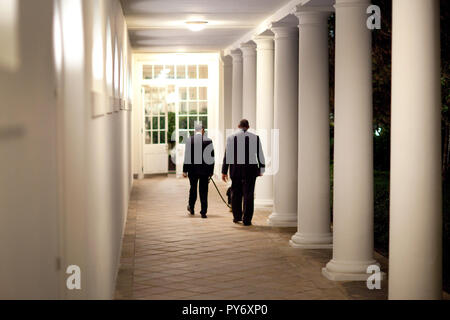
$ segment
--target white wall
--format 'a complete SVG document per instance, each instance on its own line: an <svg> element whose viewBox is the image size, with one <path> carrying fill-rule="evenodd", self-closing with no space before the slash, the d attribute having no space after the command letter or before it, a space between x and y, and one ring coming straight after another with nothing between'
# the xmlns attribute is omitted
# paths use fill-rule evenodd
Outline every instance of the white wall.
<svg viewBox="0 0 450 320"><path fill-rule="evenodd" d="M106 71L94 82L92 56L94 39L105 48L106 20L110 16L113 34L117 34L120 45L130 58L131 52L122 11L118 0L4 0L19 4L17 24L13 26L18 39L18 64L2 57L0 64L0 154L0 257L0 298L89 299L111 299L113 295L123 233L132 181L131 168L131 115L127 82L113 100L107 86ZM60 13L62 24L62 62L55 71L53 57L53 13ZM69 264L81 266L82 290L67 291L65 270ZM94 22L101 20L99 36L94 37ZM131 72L131 61L124 60L123 65ZM104 49L97 62L105 64ZM58 256L62 267L57 269ZM115 108L116 112L106 112Z"/></svg>
<svg viewBox="0 0 450 320"><path fill-rule="evenodd" d="M64 197L66 203L64 228L65 232L63 255L64 266L75 264L82 267L83 274L82 291L65 291L67 298L84 298L107 299L112 298L119 262L122 239L132 181L130 144L131 110L124 110L124 102L128 103L128 98L123 90L109 91L107 86L106 43L106 22L109 17L113 39L118 39L118 50L131 51L125 29L126 25L119 2L115 0L83 0L84 50L81 54L82 69L72 68L71 62L66 62L63 102L65 113L64 124L64 144L65 148L64 161L65 184ZM103 56L96 61L92 58L94 40L102 42ZM93 72L97 63L102 63L104 67L103 78L94 80ZM94 22L102 21L100 35L95 36ZM70 1L79 0L61 0L62 9ZM113 73L114 79L123 78L115 76L119 71L115 69ZM128 67L129 63L124 61L123 66ZM67 40L73 42L72 36ZM113 87L121 88L122 84Z"/></svg>
<svg viewBox="0 0 450 320"><path fill-rule="evenodd" d="M6 47L15 46L17 50L7 50L14 54L0 64L0 255L0 299L22 298L26 299L41 298L51 299L58 297L58 288L56 262L58 251L57 231L58 199L56 137L56 101L53 90L55 82L52 63L52 0L32 1L13 1L7 0L1 4L11 5L14 13L10 17L11 42L1 44ZM4 21L2 16L6 11L0 11L0 20ZM4 33L5 29L1 28L0 33Z"/></svg>

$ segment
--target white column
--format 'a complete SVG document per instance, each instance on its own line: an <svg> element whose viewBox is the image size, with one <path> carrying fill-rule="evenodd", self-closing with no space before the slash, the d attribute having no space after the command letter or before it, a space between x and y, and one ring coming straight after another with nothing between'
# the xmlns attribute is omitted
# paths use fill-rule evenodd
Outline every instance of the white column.
<svg viewBox="0 0 450 320"><path fill-rule="evenodd" d="M373 145L372 92L372 73L371 32L366 25L368 17L366 11L370 0L336 0L336 24L335 129L334 182L334 197L333 258L323 270L323 274L330 280L344 281L362 281L368 278L367 270L368 266L376 264L373 254Z"/></svg>
<svg viewBox="0 0 450 320"><path fill-rule="evenodd" d="M237 125L232 123L232 83L233 69L232 56L226 56L222 58L223 68L223 90L224 116L224 120L225 136L227 131L227 130L235 128ZM225 138L224 143L226 140L226 135Z"/></svg>
<svg viewBox="0 0 450 320"><path fill-rule="evenodd" d="M268 207L273 206L273 190L272 159L272 150L271 146L272 140L271 135L274 124L274 40L272 35L259 35L253 39L257 45L257 79L256 122L256 128L260 137L266 160L266 174L257 181L255 192L255 207Z"/></svg>
<svg viewBox="0 0 450 320"><path fill-rule="evenodd" d="M248 120L252 128L256 128L256 65L257 61L256 52L256 46L252 41L247 43L241 44L241 48L243 55L243 118Z"/></svg>
<svg viewBox="0 0 450 320"><path fill-rule="evenodd" d="M278 22L273 24L271 29L275 35L275 74L274 97L274 128L279 130L279 166L278 171L274 176L274 210L268 221L269 226L284 227L293 227L297 226L297 187L298 143L297 141L298 133L298 31L297 24Z"/></svg>
<svg viewBox="0 0 450 320"><path fill-rule="evenodd" d="M316 8L315 11L297 11L296 15L299 19L299 130L298 134L299 144L298 179L298 232L292 237L291 246L310 249L327 248L332 248L332 235L330 229L330 130L329 109L330 105L329 94L329 56L328 33L328 17L330 13Z"/></svg>
<svg viewBox="0 0 450 320"><path fill-rule="evenodd" d="M421 0L410 1L404 0L394 0L393 4L392 123L390 217L389 299L442 299L442 200L441 159L441 113L439 1ZM414 21L414 32L411 32L411 21Z"/></svg>
<svg viewBox="0 0 450 320"><path fill-rule="evenodd" d="M243 108L243 63L242 54L241 50L237 49L230 52L233 60L232 75L232 127L233 129L237 128L238 124L242 119L243 111L242 106Z"/></svg>

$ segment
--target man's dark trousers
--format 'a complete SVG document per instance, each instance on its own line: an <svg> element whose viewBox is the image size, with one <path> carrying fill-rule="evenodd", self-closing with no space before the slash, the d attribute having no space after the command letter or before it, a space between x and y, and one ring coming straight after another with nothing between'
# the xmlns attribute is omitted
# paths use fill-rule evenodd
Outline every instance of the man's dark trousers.
<svg viewBox="0 0 450 320"><path fill-rule="evenodd" d="M208 211L208 195L209 175L201 175L190 173L189 176L190 184L189 203L190 209L194 210L197 197L197 188L199 188L201 207L201 214L206 215Z"/></svg>
<svg viewBox="0 0 450 320"><path fill-rule="evenodd" d="M242 221L243 219L244 224L251 224L254 212L254 194L256 181L256 177L247 177L245 178L237 178L232 180L232 205L234 220L237 221Z"/></svg>

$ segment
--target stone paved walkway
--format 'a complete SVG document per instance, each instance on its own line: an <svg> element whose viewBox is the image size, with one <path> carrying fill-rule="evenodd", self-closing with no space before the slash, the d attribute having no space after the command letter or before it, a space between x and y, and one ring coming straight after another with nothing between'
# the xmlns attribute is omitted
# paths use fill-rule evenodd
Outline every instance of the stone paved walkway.
<svg viewBox="0 0 450 320"><path fill-rule="evenodd" d="M176 300L181 299L234 300L268 299L272 300L353 299L386 299L386 281L382 283L383 290L369 291L364 283L337 283L329 281L321 275L321 269L330 259L332 254L331 250L307 250L290 248L288 244L289 240L296 230L292 228L285 229L268 227L266 222L271 210L259 210L255 212L254 226L249 228L232 223L232 215L221 201L212 185L210 187L210 198L209 219L203 221L198 214L194 217L187 216L186 205L189 185L188 180L171 177L158 177L134 182L122 252L121 264L116 289L116 299L151 299ZM378 259L385 268L386 261L377 255ZM225 184L220 183L220 187L225 193Z"/></svg>

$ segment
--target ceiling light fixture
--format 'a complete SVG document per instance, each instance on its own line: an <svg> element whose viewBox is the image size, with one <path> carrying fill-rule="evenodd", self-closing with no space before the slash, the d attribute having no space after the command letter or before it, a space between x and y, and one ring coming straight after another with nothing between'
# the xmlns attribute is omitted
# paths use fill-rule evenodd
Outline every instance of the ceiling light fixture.
<svg viewBox="0 0 450 320"><path fill-rule="evenodd" d="M205 28L208 23L207 21L188 21L184 23L187 25L187 26L189 30L197 32L197 31L201 31L201 30L205 29Z"/></svg>

